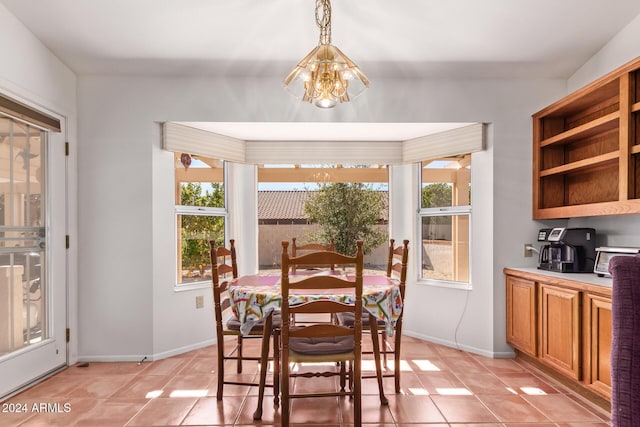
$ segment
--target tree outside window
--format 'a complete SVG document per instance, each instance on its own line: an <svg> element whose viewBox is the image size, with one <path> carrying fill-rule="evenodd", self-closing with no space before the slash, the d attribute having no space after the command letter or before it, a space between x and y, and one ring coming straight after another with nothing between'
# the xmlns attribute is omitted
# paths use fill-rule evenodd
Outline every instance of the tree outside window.
<svg viewBox="0 0 640 427"><path fill-rule="evenodd" d="M329 242L333 238L337 252L353 256L355 252L355 241L364 240L364 252L368 253L386 241L388 235L374 227L380 222L385 206L386 193L373 190L369 184L353 182L355 183L322 183L305 204L304 209L310 223L318 223L323 228L313 237L315 241Z"/></svg>
<svg viewBox="0 0 640 427"><path fill-rule="evenodd" d="M224 217L220 216L200 215L180 215L179 219L181 231L181 250L182 270L188 269L187 274L193 276L193 272L197 270L201 278L205 278L205 267L210 264L210 249L209 240L215 240L217 246L224 246ZM181 196L182 204L187 206L210 207L224 206L224 189L221 183L205 184L212 188L204 190L202 183L187 183L182 186Z"/></svg>
<svg viewBox="0 0 640 427"><path fill-rule="evenodd" d="M363 239L366 246L365 262L370 271L385 271L388 254L386 248L388 229L388 169L386 165L331 164L260 165L258 174L259 263L262 272L279 268L281 256L281 241L296 238L298 244L313 243L329 244L331 237L338 252L353 253L356 239Z"/></svg>

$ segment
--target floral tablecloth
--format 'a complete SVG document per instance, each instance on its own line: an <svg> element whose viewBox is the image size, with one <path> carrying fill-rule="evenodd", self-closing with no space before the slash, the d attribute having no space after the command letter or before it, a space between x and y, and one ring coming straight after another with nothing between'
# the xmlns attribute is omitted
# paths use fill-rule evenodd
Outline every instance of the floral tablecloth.
<svg viewBox="0 0 640 427"><path fill-rule="evenodd" d="M241 332L246 335L254 325L273 311L281 308L282 300L280 282L280 275L251 275L240 277L230 282L228 289L232 304L232 310L241 323ZM403 305L399 287L396 282L382 275L363 275L363 309L378 319L386 322L386 329L389 336L393 335L393 328L403 309ZM290 290L289 304L294 305L318 299L327 299L353 304L355 295L341 290ZM290 276L290 280L295 280L295 276Z"/></svg>

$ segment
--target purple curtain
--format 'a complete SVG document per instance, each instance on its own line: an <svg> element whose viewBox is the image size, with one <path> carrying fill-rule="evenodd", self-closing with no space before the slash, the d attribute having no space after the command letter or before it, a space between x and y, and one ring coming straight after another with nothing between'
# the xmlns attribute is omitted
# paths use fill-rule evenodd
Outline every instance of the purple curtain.
<svg viewBox="0 0 640 427"><path fill-rule="evenodd" d="M640 427L640 255L636 256L618 256L611 259L608 267L613 277L612 300L612 337L611 360L611 383L612 387L611 404L611 427Z"/></svg>

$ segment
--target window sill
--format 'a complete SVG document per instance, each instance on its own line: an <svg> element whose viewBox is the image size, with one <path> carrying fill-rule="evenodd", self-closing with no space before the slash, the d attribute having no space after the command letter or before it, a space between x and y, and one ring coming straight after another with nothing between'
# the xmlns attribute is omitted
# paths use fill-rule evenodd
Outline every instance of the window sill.
<svg viewBox="0 0 640 427"><path fill-rule="evenodd" d="M465 283L448 281L425 279L418 279L416 284L420 285L438 287L469 291L473 289L472 285L469 283Z"/></svg>
<svg viewBox="0 0 640 427"><path fill-rule="evenodd" d="M211 282L209 281L202 281L200 282L196 282L188 284L178 284L174 285L174 292L177 293L181 292L197 290L206 289L211 287Z"/></svg>

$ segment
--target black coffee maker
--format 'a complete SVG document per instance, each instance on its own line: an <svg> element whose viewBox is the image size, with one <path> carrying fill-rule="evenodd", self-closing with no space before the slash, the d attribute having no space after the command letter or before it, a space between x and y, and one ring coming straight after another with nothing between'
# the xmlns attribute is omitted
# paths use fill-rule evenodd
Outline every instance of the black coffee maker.
<svg viewBox="0 0 640 427"><path fill-rule="evenodd" d="M594 229L590 228L554 228L552 229L540 229L538 236L538 241L547 242L541 248L539 254L538 269L558 272L579 273L588 273L593 272L595 257L595 240L596 234Z"/></svg>

